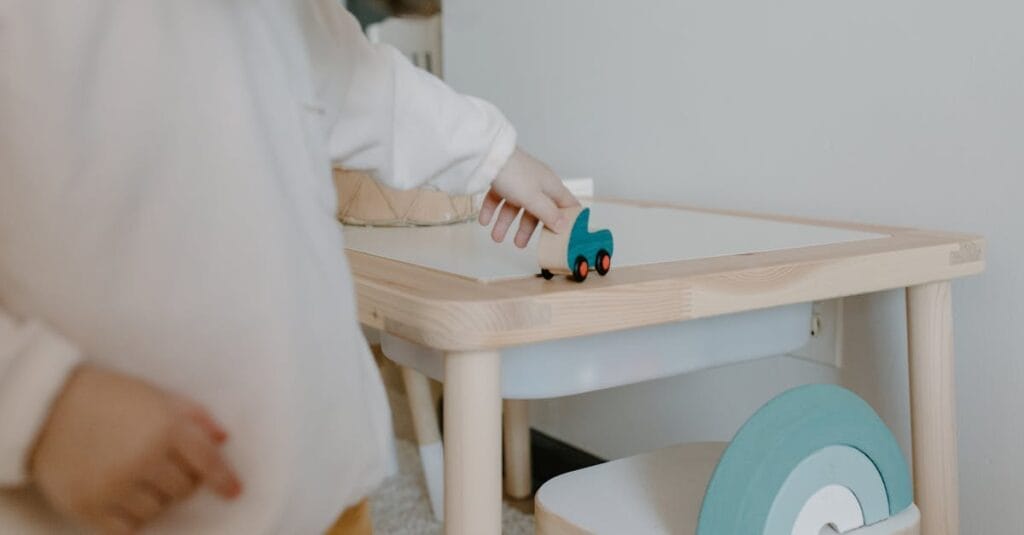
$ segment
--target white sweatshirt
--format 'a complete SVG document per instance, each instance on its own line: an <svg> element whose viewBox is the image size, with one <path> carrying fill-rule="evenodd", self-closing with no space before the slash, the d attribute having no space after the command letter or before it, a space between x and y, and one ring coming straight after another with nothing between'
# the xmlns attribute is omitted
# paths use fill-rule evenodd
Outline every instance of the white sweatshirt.
<svg viewBox="0 0 1024 535"><path fill-rule="evenodd" d="M83 360L138 376L198 401L224 423L231 436L225 452L243 479L244 493L237 502L225 502L204 491L153 524L152 533L318 533L345 508L371 492L384 476L390 438L389 416L380 380L359 329L330 174L331 163L374 172L384 183L399 187L427 185L458 193L484 190L514 149L515 132L492 105L454 92L386 46L371 46L338 0L90 0L7 0L0 2L0 488L0 533L54 533L63 523L45 508L24 473L28 450L69 370Z"/></svg>

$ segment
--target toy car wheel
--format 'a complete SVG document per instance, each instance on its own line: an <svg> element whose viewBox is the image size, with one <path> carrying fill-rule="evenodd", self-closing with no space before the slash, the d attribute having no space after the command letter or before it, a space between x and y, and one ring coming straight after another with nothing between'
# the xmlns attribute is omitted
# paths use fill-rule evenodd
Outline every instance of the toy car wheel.
<svg viewBox="0 0 1024 535"><path fill-rule="evenodd" d="M583 282L588 276L590 267L588 261L582 255L577 258L575 262L572 277L577 282Z"/></svg>
<svg viewBox="0 0 1024 535"><path fill-rule="evenodd" d="M602 249L597 253L595 264L595 268L599 275L604 276L610 271L611 265L611 255L607 251Z"/></svg>
<svg viewBox="0 0 1024 535"><path fill-rule="evenodd" d="M546 280L551 280L554 276L554 274L550 271L546 269L542 269L540 275L542 277Z"/></svg>

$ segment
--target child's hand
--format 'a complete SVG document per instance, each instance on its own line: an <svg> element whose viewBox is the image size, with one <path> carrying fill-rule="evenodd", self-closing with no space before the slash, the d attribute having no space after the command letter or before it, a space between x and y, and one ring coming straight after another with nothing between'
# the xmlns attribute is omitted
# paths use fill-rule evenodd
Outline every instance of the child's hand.
<svg viewBox="0 0 1024 535"><path fill-rule="evenodd" d="M514 241L516 246L522 248L526 246L539 221L557 233L569 232L572 222L565 220L560 209L579 205L578 201L551 169L522 150L517 149L499 173L485 199L480 212L479 221L484 226L489 225L496 211L498 215L491 234L496 242L502 242L518 214L523 213Z"/></svg>
<svg viewBox="0 0 1024 535"><path fill-rule="evenodd" d="M30 466L34 481L53 507L90 527L111 533L132 533L175 503L191 495L200 483L225 498L233 498L240 493L240 484L232 469L222 457L220 447L228 436L205 410L191 402L128 376L85 366L74 372L53 407L30 460Z"/></svg>

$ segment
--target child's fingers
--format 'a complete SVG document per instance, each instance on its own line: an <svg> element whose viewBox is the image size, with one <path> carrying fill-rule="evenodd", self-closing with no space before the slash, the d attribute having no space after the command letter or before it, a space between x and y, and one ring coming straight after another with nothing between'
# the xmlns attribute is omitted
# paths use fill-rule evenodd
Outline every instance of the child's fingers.
<svg viewBox="0 0 1024 535"><path fill-rule="evenodd" d="M162 511L164 507L164 503L160 496L152 489L147 485L138 485L119 500L120 506L126 511L135 519L143 523L153 518Z"/></svg>
<svg viewBox="0 0 1024 535"><path fill-rule="evenodd" d="M187 463L189 467L197 473L208 487L220 496L230 499L235 497L240 493L241 485L234 471L222 456L221 449L207 433L196 425L184 425L174 438L174 448Z"/></svg>
<svg viewBox="0 0 1024 535"><path fill-rule="evenodd" d="M187 467L178 465L175 461L169 459L150 469L144 480L164 494L172 501L179 501L190 495L196 488L197 480L187 471Z"/></svg>
<svg viewBox="0 0 1024 535"><path fill-rule="evenodd" d="M565 208L578 206L580 202L565 185L562 180L547 181L543 188L545 194L549 196L559 208Z"/></svg>
<svg viewBox="0 0 1024 535"><path fill-rule="evenodd" d="M502 207L498 215L491 234L493 240L500 243L504 240L508 230L514 222L520 211L520 208L505 202Z"/></svg>
<svg viewBox="0 0 1024 535"><path fill-rule="evenodd" d="M111 535L129 535L137 532L138 526L138 522L128 513L119 507L115 507L107 510L98 520L99 527L103 533Z"/></svg>
<svg viewBox="0 0 1024 535"><path fill-rule="evenodd" d="M528 200L523 203L523 207L527 212L532 214L549 228L559 234L564 233L569 231L569 225L561 210L550 197L538 190Z"/></svg>
<svg viewBox="0 0 1024 535"><path fill-rule="evenodd" d="M520 248L525 248L534 232L539 222L536 216L525 211L521 218L518 230L514 240L515 245Z"/></svg>
<svg viewBox="0 0 1024 535"><path fill-rule="evenodd" d="M216 443L220 444L227 440L228 435L226 430L205 410L200 407L196 407L188 412L189 417L193 419L197 424L211 436Z"/></svg>
<svg viewBox="0 0 1024 535"><path fill-rule="evenodd" d="M496 193L492 188L486 195L483 201L479 215L478 220L481 225L485 226L489 225L494 214L502 201L502 197Z"/></svg>

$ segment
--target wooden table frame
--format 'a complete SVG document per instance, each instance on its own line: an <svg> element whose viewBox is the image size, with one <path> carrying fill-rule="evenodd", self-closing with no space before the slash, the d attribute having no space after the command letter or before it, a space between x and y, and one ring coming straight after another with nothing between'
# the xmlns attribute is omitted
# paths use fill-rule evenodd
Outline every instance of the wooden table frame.
<svg viewBox="0 0 1024 535"><path fill-rule="evenodd" d="M501 447L500 348L523 344L680 321L795 303L815 301L906 287L915 500L922 512L922 534L935 535L959 533L957 459L950 280L984 271L985 241L979 236L704 209L664 203L619 202L630 204L674 208L886 234L876 239L775 251L617 268L608 276L579 284L566 280L545 281L532 277L487 283L349 250L362 323L445 353L445 532L451 534L501 533Z"/></svg>

